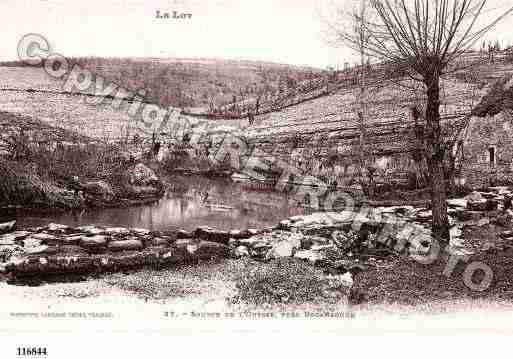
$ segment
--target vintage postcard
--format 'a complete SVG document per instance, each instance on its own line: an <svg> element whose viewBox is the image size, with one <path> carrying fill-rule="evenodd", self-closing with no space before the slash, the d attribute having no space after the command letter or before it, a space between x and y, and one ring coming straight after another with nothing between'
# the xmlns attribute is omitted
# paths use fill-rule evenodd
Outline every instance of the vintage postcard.
<svg viewBox="0 0 513 359"><path fill-rule="evenodd" d="M513 65L513 0L88 0L2 0L0 14L4 29L0 41L0 324L2 358L110 357L124 349L123 357L160 356L158 347L178 334L190 348L210 350L208 345L197 345L196 335L272 332L290 335L296 349L305 343L298 334L329 333L342 342L345 335L362 336L386 333L453 335L490 333L513 334ZM127 340L114 347L114 335L127 332L163 336L160 344L141 346L141 340ZM233 354L262 355L258 340ZM360 356L361 346L380 352L382 346L354 340L350 346ZM77 340L81 338L72 353L63 349Z"/></svg>

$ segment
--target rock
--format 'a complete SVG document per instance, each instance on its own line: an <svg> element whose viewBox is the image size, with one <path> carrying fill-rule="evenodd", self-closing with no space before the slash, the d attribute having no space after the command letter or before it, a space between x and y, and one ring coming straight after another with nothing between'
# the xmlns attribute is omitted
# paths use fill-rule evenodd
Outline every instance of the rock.
<svg viewBox="0 0 513 359"><path fill-rule="evenodd" d="M509 227L513 222L513 211L509 209L496 217L495 223L504 227Z"/></svg>
<svg viewBox="0 0 513 359"><path fill-rule="evenodd" d="M3 262L9 262L13 257L17 257L21 256L24 252L23 248L21 246L17 245L0 245L0 263Z"/></svg>
<svg viewBox="0 0 513 359"><path fill-rule="evenodd" d="M78 227L77 230L81 232L86 233L93 236L100 235L104 234L104 229L90 225L91 226L86 226Z"/></svg>
<svg viewBox="0 0 513 359"><path fill-rule="evenodd" d="M138 228L131 228L130 231L137 235L141 236L145 236L150 234L150 230Z"/></svg>
<svg viewBox="0 0 513 359"><path fill-rule="evenodd" d="M130 230L126 228L120 227L108 227L103 230L104 234L113 236L117 236L126 235L130 233Z"/></svg>
<svg viewBox="0 0 513 359"><path fill-rule="evenodd" d="M143 243L139 240L131 239L129 240L113 241L108 244L108 249L115 252L118 251L142 250L144 248Z"/></svg>
<svg viewBox="0 0 513 359"><path fill-rule="evenodd" d="M220 243L228 246L229 241L231 237L229 232L219 230L208 227L198 227L194 232L194 237L206 241Z"/></svg>
<svg viewBox="0 0 513 359"><path fill-rule="evenodd" d="M238 258L249 257L250 255L248 248L245 246L238 246L238 247L234 249L232 254L234 258Z"/></svg>
<svg viewBox="0 0 513 359"><path fill-rule="evenodd" d="M1 223L0 226L0 234L2 234L14 231L16 227L17 222L15 221L11 221L9 222Z"/></svg>
<svg viewBox="0 0 513 359"><path fill-rule="evenodd" d="M319 246L326 245L330 244L330 240L328 238L316 236L304 236L301 240L301 248L307 250L308 250L312 248L312 246Z"/></svg>
<svg viewBox="0 0 513 359"><path fill-rule="evenodd" d="M454 226L450 228L449 233L450 233L450 237L451 239L456 238L460 238L463 233L459 225L458 226Z"/></svg>
<svg viewBox="0 0 513 359"><path fill-rule="evenodd" d="M14 238L10 237L4 237L0 238L0 246L9 246L16 245L16 242Z"/></svg>
<svg viewBox="0 0 513 359"><path fill-rule="evenodd" d="M513 238L513 231L511 230L507 230L509 231L504 231L500 233L499 232L499 237L505 239L509 238Z"/></svg>
<svg viewBox="0 0 513 359"><path fill-rule="evenodd" d="M460 211L462 212L457 212L456 217L458 220L463 221L476 221L476 222L483 218L486 215L482 212L474 211Z"/></svg>
<svg viewBox="0 0 513 359"><path fill-rule="evenodd" d="M300 250L302 251L298 251L294 254L294 258L307 261L313 265L314 265L320 261L325 260L326 256L321 252L323 251L313 250Z"/></svg>
<svg viewBox="0 0 513 359"><path fill-rule="evenodd" d="M288 257L292 257L296 251L301 248L301 241L302 235L291 233L286 237L281 239L273 244L272 248L267 252L266 256L266 260L283 258Z"/></svg>
<svg viewBox="0 0 513 359"><path fill-rule="evenodd" d="M338 248L343 251L346 251L351 249L355 243L355 235L351 236L343 232L339 231L335 231L334 233L333 231L332 237L333 241Z"/></svg>
<svg viewBox="0 0 513 359"><path fill-rule="evenodd" d="M43 241L43 240L32 237L34 236L30 236L23 240L23 247L25 248L34 247L38 247L44 244Z"/></svg>
<svg viewBox="0 0 513 359"><path fill-rule="evenodd" d="M491 187L487 188L488 191L501 195L507 194L511 193L510 189L508 187L504 186L499 186L495 187Z"/></svg>
<svg viewBox="0 0 513 359"><path fill-rule="evenodd" d="M65 233L69 228L68 226L60 224L51 223L45 228L49 231L52 232Z"/></svg>
<svg viewBox="0 0 513 359"><path fill-rule="evenodd" d="M111 187L107 182L101 180L97 181L88 182L83 185L83 191L87 194L96 197L98 197L106 201L110 201L114 199L115 194Z"/></svg>
<svg viewBox="0 0 513 359"><path fill-rule="evenodd" d="M229 231L229 234L231 238L238 240L242 239L246 239L258 234L259 232L258 230L250 229L242 231L240 230L233 230Z"/></svg>
<svg viewBox="0 0 513 359"><path fill-rule="evenodd" d="M17 231L5 234L4 234L0 236L0 245L3 244L8 244L12 243L13 244L17 241L21 241L28 237L31 233L32 232L24 231Z"/></svg>
<svg viewBox="0 0 513 359"><path fill-rule="evenodd" d="M483 227L488 225L491 223L490 218L486 217L485 217L478 220L473 220L465 222L464 223L465 226L472 227Z"/></svg>
<svg viewBox="0 0 513 359"><path fill-rule="evenodd" d="M221 259L225 258L229 258L230 254L230 250L229 247L220 243L214 242L205 241L201 241L197 246L196 250L193 252L194 258L202 260Z"/></svg>
<svg viewBox="0 0 513 359"><path fill-rule="evenodd" d="M496 210L498 207L498 202L495 200L490 199L488 200L484 199L486 200L478 201L469 201L467 204L467 208L471 211L482 211L480 212L491 211Z"/></svg>
<svg viewBox="0 0 513 359"><path fill-rule="evenodd" d="M415 217L417 221L424 223L425 222L430 222L432 219L432 211L430 210L425 210L417 213Z"/></svg>
<svg viewBox="0 0 513 359"><path fill-rule="evenodd" d="M475 191L465 197L464 199L470 202L477 202L484 201L485 199L480 192Z"/></svg>
<svg viewBox="0 0 513 359"><path fill-rule="evenodd" d="M156 197L161 191L160 188L155 187L151 186L139 186L129 185L127 186L126 187L126 191L130 196L138 198Z"/></svg>
<svg viewBox="0 0 513 359"><path fill-rule="evenodd" d="M474 254L474 252L463 248L459 246L452 246L450 245L445 248L446 252L452 256L464 257L468 257Z"/></svg>
<svg viewBox="0 0 513 359"><path fill-rule="evenodd" d="M151 186L160 185L160 181L152 169L141 163L138 163L129 173L129 180L130 184L137 186Z"/></svg>
<svg viewBox="0 0 513 359"><path fill-rule="evenodd" d="M287 230L291 228L292 226L292 225L291 221L287 220L283 220L279 222L278 229Z"/></svg>
<svg viewBox="0 0 513 359"><path fill-rule="evenodd" d="M102 251L107 248L108 239L106 236L98 235L91 237L82 237L79 243L81 247L91 251Z"/></svg>
<svg viewBox="0 0 513 359"><path fill-rule="evenodd" d="M78 245L83 236L80 235L73 235L69 236L65 236L58 239L58 242L63 245Z"/></svg>
<svg viewBox="0 0 513 359"><path fill-rule="evenodd" d="M166 247L170 245L172 241L168 238L162 238L156 237L158 238L153 238L151 243L152 243L153 246L162 246Z"/></svg>
<svg viewBox="0 0 513 359"><path fill-rule="evenodd" d="M449 207L456 208L467 208L467 203L469 202L465 199L448 199L447 202Z"/></svg>
<svg viewBox="0 0 513 359"><path fill-rule="evenodd" d="M38 246L25 248L25 254L32 255L53 255L58 253L58 248L54 246L40 245L42 246Z"/></svg>
<svg viewBox="0 0 513 359"><path fill-rule="evenodd" d="M46 243L50 241L54 241L58 238L53 235L48 234L44 233L35 233L37 234L32 234L30 237L36 240L43 241L41 242Z"/></svg>
<svg viewBox="0 0 513 359"><path fill-rule="evenodd" d="M194 237L194 233L192 232L187 231L183 230L178 230L176 233L176 238L179 239L189 239Z"/></svg>

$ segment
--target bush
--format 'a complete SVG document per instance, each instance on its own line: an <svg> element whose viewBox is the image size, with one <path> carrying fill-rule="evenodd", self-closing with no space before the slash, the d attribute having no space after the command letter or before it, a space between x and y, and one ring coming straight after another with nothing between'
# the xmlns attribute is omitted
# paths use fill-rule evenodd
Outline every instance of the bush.
<svg viewBox="0 0 513 359"><path fill-rule="evenodd" d="M326 282L321 273L310 265L293 259L282 259L262 265L254 266L240 274L236 281L236 286L238 290L238 295L235 299L236 302L243 302L257 305L287 303L301 304L306 303L326 303L326 296L325 292Z"/></svg>
<svg viewBox="0 0 513 359"><path fill-rule="evenodd" d="M61 208L77 208L80 204L80 200L71 194L51 184L41 180L41 179L30 166L24 166L18 163L0 160L0 196L0 205L4 206L9 204L28 205L35 207L41 206L42 207L51 206Z"/></svg>
<svg viewBox="0 0 513 359"><path fill-rule="evenodd" d="M124 173L126 169L126 160L122 158L122 148L117 145L91 142L81 139L71 138L67 141L62 140L54 140L48 136L40 134L35 138L26 135L22 130L11 134L6 141L8 145L6 151L9 159L22 164L31 164L39 178L45 181L57 181L66 180L76 176L86 179L101 179L116 183L124 178Z"/></svg>

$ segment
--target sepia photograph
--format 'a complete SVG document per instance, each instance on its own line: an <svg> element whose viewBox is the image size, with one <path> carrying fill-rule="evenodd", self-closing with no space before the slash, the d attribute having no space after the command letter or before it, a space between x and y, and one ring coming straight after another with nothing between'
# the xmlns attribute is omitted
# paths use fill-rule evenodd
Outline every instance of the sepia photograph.
<svg viewBox="0 0 513 359"><path fill-rule="evenodd" d="M40 339L18 342L24 333L89 333L107 341L113 333L132 331L165 335L181 334L194 345L194 333L300 332L366 336L393 333L452 335L457 333L513 335L513 0L95 0L1 0L0 17L4 30L0 39L0 332L6 339L6 357L70 358L57 343ZM125 357L152 356L133 341L124 341ZM80 349L77 358L100 348L99 344ZM354 343L353 349L374 345Z"/></svg>

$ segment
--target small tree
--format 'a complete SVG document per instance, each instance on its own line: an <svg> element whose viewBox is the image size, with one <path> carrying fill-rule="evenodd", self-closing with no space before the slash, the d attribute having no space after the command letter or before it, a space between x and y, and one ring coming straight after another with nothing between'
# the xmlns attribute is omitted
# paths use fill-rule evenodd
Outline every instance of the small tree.
<svg viewBox="0 0 513 359"><path fill-rule="evenodd" d="M488 0L368 0L370 14L366 14L367 18L362 18L357 14L349 14L363 25L367 35L364 51L365 55L390 64L413 79L422 83L427 97L425 113L425 139L427 151L427 163L430 176L433 219L432 225L434 237L448 241L449 236L444 169L444 159L445 149L440 122L440 81L442 76L455 68L457 59L476 44L494 26L512 12L513 8L509 8L483 24L479 24L488 3ZM361 51L360 37L349 28L339 27L332 22L330 30L335 30L338 40L357 52Z"/></svg>

